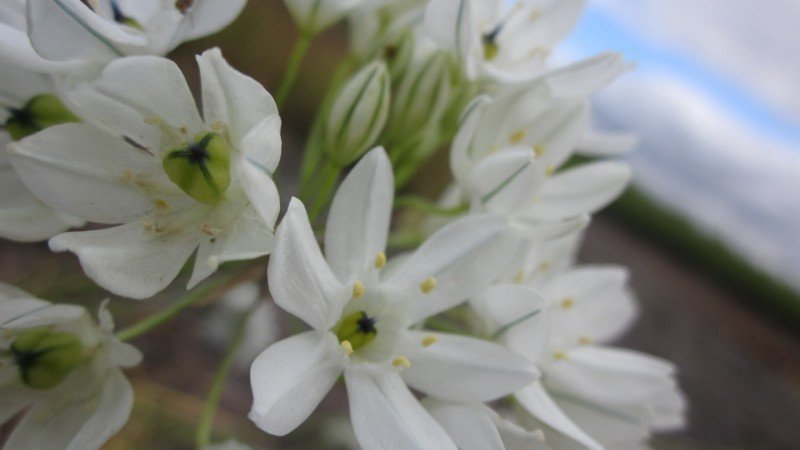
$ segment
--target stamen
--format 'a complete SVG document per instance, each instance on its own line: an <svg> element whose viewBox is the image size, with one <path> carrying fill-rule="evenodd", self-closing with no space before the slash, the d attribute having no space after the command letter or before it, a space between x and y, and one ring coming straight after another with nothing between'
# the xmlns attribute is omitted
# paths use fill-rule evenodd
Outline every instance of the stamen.
<svg viewBox="0 0 800 450"><path fill-rule="evenodd" d="M550 262L549 261L545 261L541 263L540 263L538 267L538 269L541 273L542 272L549 270L550 266Z"/></svg>
<svg viewBox="0 0 800 450"><path fill-rule="evenodd" d="M514 144L518 144L520 142L525 138L527 134L527 130L521 129L512 134L509 138L510 143Z"/></svg>
<svg viewBox="0 0 800 450"><path fill-rule="evenodd" d="M355 281L354 286L353 284L352 298L357 300L358 299L362 297L364 292L365 288L363 283L359 281Z"/></svg>
<svg viewBox="0 0 800 450"><path fill-rule="evenodd" d="M204 223L201 227L201 232L206 235L208 236L212 236L217 234L222 231L222 229L216 228L208 224Z"/></svg>
<svg viewBox="0 0 800 450"><path fill-rule="evenodd" d="M384 252L379 252L376 256L375 258L374 265L376 269L380 269L384 267L386 264L387 258Z"/></svg>
<svg viewBox="0 0 800 450"><path fill-rule="evenodd" d="M546 169L546 172L547 176L551 176L554 174L555 170L556 169L552 166L548 166Z"/></svg>
<svg viewBox="0 0 800 450"><path fill-rule="evenodd" d="M426 294L431 292L435 289L437 285L437 281L435 277L429 277L423 281L420 285L420 289L423 293L427 293Z"/></svg>
<svg viewBox="0 0 800 450"><path fill-rule="evenodd" d="M576 301L572 298L568 297L569 298L564 298L560 303L561 307L565 310L569 310L570 309L574 306L575 302Z"/></svg>
<svg viewBox="0 0 800 450"><path fill-rule="evenodd" d="M407 368L406 369L411 367L411 363L409 359L404 356L399 356L395 358L394 358L392 362L393 367L405 368Z"/></svg>
<svg viewBox="0 0 800 450"><path fill-rule="evenodd" d="M519 269L516 274L514 278L515 282L520 284L524 282L525 278L525 273L523 269Z"/></svg>
<svg viewBox="0 0 800 450"><path fill-rule="evenodd" d="M579 344L582 345L589 345L593 343L593 339L587 336L581 336L578 340Z"/></svg>
<svg viewBox="0 0 800 450"><path fill-rule="evenodd" d="M422 343L423 347L428 347L438 342L438 337L435 335L431 334L423 338Z"/></svg>
<svg viewBox="0 0 800 450"><path fill-rule="evenodd" d="M567 354L564 352L559 350L559 351L554 352L553 357L557 360L567 360L568 358Z"/></svg>
<svg viewBox="0 0 800 450"><path fill-rule="evenodd" d="M340 344L341 349L342 349L347 356L348 356L352 354L354 350L351 343L347 340L343 340Z"/></svg>
<svg viewBox="0 0 800 450"><path fill-rule="evenodd" d="M544 154L545 150L543 146L539 144L536 144L534 147L534 151L535 155L537 158L542 156Z"/></svg>

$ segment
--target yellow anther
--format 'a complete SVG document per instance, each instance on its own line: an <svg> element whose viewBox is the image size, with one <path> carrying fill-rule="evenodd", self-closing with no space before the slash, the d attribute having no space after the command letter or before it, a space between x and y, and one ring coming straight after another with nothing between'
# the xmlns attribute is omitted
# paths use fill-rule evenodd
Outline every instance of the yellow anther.
<svg viewBox="0 0 800 450"><path fill-rule="evenodd" d="M375 258L374 265L376 269L380 269L384 267L386 265L387 257L386 259L386 254L383 252L379 252L376 256Z"/></svg>
<svg viewBox="0 0 800 450"><path fill-rule="evenodd" d="M534 196L532 200L532 203L537 204L542 200L538 194Z"/></svg>
<svg viewBox="0 0 800 450"><path fill-rule="evenodd" d="M525 279L525 273L523 269L519 269L515 275L514 280L517 283L523 283Z"/></svg>
<svg viewBox="0 0 800 450"><path fill-rule="evenodd" d="M566 310L570 309L574 306L575 302L573 298L564 298L560 303L561 307Z"/></svg>
<svg viewBox="0 0 800 450"><path fill-rule="evenodd" d="M123 171L122 176L122 180L126 182L130 182L133 178L133 174L131 170L127 169Z"/></svg>
<svg viewBox="0 0 800 450"><path fill-rule="evenodd" d="M547 176L551 176L554 174L555 170L556 169L552 166L548 166L546 169L546 172Z"/></svg>
<svg viewBox="0 0 800 450"><path fill-rule="evenodd" d="M537 158L542 156L545 151L544 147L542 145L538 144L534 146L534 151L535 155Z"/></svg>
<svg viewBox="0 0 800 450"><path fill-rule="evenodd" d="M518 144L520 142L526 137L527 133L527 131L523 129L521 129L517 131L510 135L509 139L510 143L514 144Z"/></svg>
<svg viewBox="0 0 800 450"><path fill-rule="evenodd" d="M343 340L340 344L341 349L342 349L347 356L351 355L354 351L351 343L347 340Z"/></svg>
<svg viewBox="0 0 800 450"><path fill-rule="evenodd" d="M501 148L497 145L493 145L490 149L489 153L493 154L499 151L500 149Z"/></svg>
<svg viewBox="0 0 800 450"><path fill-rule="evenodd" d="M169 210L170 208L169 204L166 201L162 199L157 199L155 203L156 208L159 210Z"/></svg>
<svg viewBox="0 0 800 450"><path fill-rule="evenodd" d="M411 363L409 359L404 356L398 356L392 360L392 365L395 367L409 368L411 367Z"/></svg>
<svg viewBox="0 0 800 450"><path fill-rule="evenodd" d="M568 358L567 354L564 352L559 350L559 351L554 352L553 357L557 360L567 360Z"/></svg>
<svg viewBox="0 0 800 450"><path fill-rule="evenodd" d="M158 231L155 225L151 221L146 219L141 219L140 224L146 233L154 233Z"/></svg>
<svg viewBox="0 0 800 450"><path fill-rule="evenodd" d="M146 124L155 126L161 124L161 120L159 117L155 116L151 116L146 118L145 117L144 121Z"/></svg>
<svg viewBox="0 0 800 450"><path fill-rule="evenodd" d="M426 279L420 284L420 288L422 292L427 294L431 292L435 289L437 285L437 281L435 277L429 277Z"/></svg>
<svg viewBox="0 0 800 450"><path fill-rule="evenodd" d="M222 229L216 228L208 224L204 223L201 227L201 232L206 235L211 236L217 234L222 231Z"/></svg>
<svg viewBox="0 0 800 450"><path fill-rule="evenodd" d="M541 273L542 272L549 270L550 266L550 262L549 261L545 261L541 263L540 263L538 267L538 269Z"/></svg>
<svg viewBox="0 0 800 450"><path fill-rule="evenodd" d="M363 283L359 281L355 281L353 285L352 298L354 299L358 299L362 297L364 292L365 288Z"/></svg>
<svg viewBox="0 0 800 450"><path fill-rule="evenodd" d="M589 337L584 335L579 338L578 341L580 345L589 345L593 343L593 342L592 338Z"/></svg>
<svg viewBox="0 0 800 450"><path fill-rule="evenodd" d="M10 339L13 337L14 333L14 331L10 329L3 329L3 338L6 339Z"/></svg>
<svg viewBox="0 0 800 450"><path fill-rule="evenodd" d="M428 347L438 342L438 337L435 335L431 334L423 338L422 343L423 347Z"/></svg>

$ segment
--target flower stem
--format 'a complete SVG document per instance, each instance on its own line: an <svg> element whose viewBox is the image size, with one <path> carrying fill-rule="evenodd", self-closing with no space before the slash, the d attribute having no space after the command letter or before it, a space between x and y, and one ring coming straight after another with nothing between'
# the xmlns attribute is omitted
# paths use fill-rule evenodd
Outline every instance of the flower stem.
<svg viewBox="0 0 800 450"><path fill-rule="evenodd" d="M450 217L459 215L468 211L469 209L469 205L464 204L451 207L443 207L422 198L413 196L404 196L395 199L395 206L404 207L411 207L419 209L426 213L433 215Z"/></svg>
<svg viewBox="0 0 800 450"><path fill-rule="evenodd" d="M300 65L308 50L313 39L313 35L306 32L301 32L298 39L295 44L289 59L286 71L283 79L275 97L276 103L279 108L282 106L295 84L298 70Z"/></svg>
<svg viewBox="0 0 800 450"><path fill-rule="evenodd" d="M309 221L313 224L328 204L332 196L332 191L335 186L340 174L341 169L329 160L322 170L320 176L320 180L314 201L309 212Z"/></svg>
<svg viewBox="0 0 800 450"><path fill-rule="evenodd" d="M247 320L258 305L258 301L246 311L242 315L236 326L236 331L216 372L214 377L200 421L197 428L195 439L197 449L200 450L209 444L213 428L213 424L222 394L225 382L226 381L238 349L243 341L247 327Z"/></svg>
<svg viewBox="0 0 800 450"><path fill-rule="evenodd" d="M163 324L171 319L185 309L199 301L207 298L212 294L227 286L232 286L237 284L243 278L250 278L250 271L244 273L240 272L235 272L223 275L211 281L205 283L199 287L191 291L179 300L168 307L116 333L116 337L121 341L128 341L142 335Z"/></svg>

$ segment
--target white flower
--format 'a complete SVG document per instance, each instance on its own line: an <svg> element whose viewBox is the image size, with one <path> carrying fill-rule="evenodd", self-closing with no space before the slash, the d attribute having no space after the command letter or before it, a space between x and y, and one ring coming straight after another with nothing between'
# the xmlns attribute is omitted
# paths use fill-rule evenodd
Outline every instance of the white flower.
<svg viewBox="0 0 800 450"><path fill-rule="evenodd" d="M663 431L678 428L683 424L684 401L674 379L675 369L671 363L637 352L598 345L615 340L631 325L636 313L636 305L627 288L627 272L619 267L581 266L547 277L529 278L527 272L517 280L535 287L547 301L533 299L525 285L495 285L470 302L489 328L498 329L509 323L515 324L499 338L512 349L536 362L543 374L542 379L515 393L518 403L536 418L535 424L554 431L588 448L619 448L622 444L638 443L646 439L652 431ZM530 345L542 330L541 314L525 319L537 308L543 308L549 322L550 333L545 346Z"/></svg>
<svg viewBox="0 0 800 450"><path fill-rule="evenodd" d="M424 24L426 34L444 48L451 51L461 59L469 78L487 78L507 83L529 79L544 71L551 49L569 33L577 21L584 6L585 0L521 0L512 4L499 0L432 0L425 11Z"/></svg>
<svg viewBox="0 0 800 450"><path fill-rule="evenodd" d="M5 423L21 411L29 408L6 442L3 449L80 450L97 449L126 423L133 404L133 391L120 369L138 365L142 356L134 347L116 340L112 333L113 320L103 304L99 314L99 325L92 320L84 308L74 305L54 304L33 298L28 294L6 285L0 285L0 355L0 395L3 400L0 407L0 423Z"/></svg>
<svg viewBox="0 0 800 450"><path fill-rule="evenodd" d="M202 82L203 112L202 119L179 68L169 60L148 56L123 58L110 63L97 80L70 91L69 100L91 124L70 124L53 127L9 146L10 160L31 192L54 208L92 222L123 225L101 230L60 234L49 241L55 251L71 250L78 255L87 274L97 283L115 293L134 298L148 298L168 285L194 252L198 251L189 289L215 271L220 262L253 258L269 253L272 243L272 231L279 209L278 193L271 177L280 159L280 120L273 98L254 80L230 68L217 48L198 57Z"/></svg>
<svg viewBox="0 0 800 450"><path fill-rule="evenodd" d="M0 64L0 123L4 125L4 129L0 131L0 237L23 242L32 242L45 240L72 227L83 225L83 220L55 211L33 196L19 178L5 156L5 148L13 139L9 131L13 130L16 135L31 133L56 123L75 120L63 111L53 111L52 106L44 109L40 103L56 101L54 83L50 77L21 69L9 64Z"/></svg>
<svg viewBox="0 0 800 450"><path fill-rule="evenodd" d="M278 436L290 432L307 418L342 373L347 387L352 421L360 444L366 448L455 448L451 440L422 407L405 384L434 397L453 400L484 401L498 398L534 380L536 373L521 357L495 344L472 338L408 329L428 317L455 306L490 283L506 265L517 240L500 220L487 216L472 216L442 229L388 274L380 274L386 263L385 249L391 212L393 192L392 171L384 150L375 148L362 159L343 182L334 199L327 223L325 257L321 254L301 202L293 200L276 233L276 241L269 267L269 285L276 304L309 324L314 329L273 344L256 359L250 372L255 401L250 416L260 428Z"/></svg>
<svg viewBox="0 0 800 450"><path fill-rule="evenodd" d="M314 35L327 28L364 4L373 2L374 0L285 0L284 1L293 19L302 32L310 35Z"/></svg>
<svg viewBox="0 0 800 450"><path fill-rule="evenodd" d="M542 430L529 431L503 418L486 405L479 403L451 402L427 398L422 401L427 410L448 433L461 450L549 450L550 448L545 442Z"/></svg>
<svg viewBox="0 0 800 450"><path fill-rule="evenodd" d="M194 39L216 32L231 22L243 8L246 0L33 0L26 0L24 6L27 10L27 27L23 27L13 14L0 15L0 59L28 69L48 73L75 74L80 72L89 73L97 70L113 59L133 55L163 55L185 41ZM22 1L14 0L17 10Z"/></svg>

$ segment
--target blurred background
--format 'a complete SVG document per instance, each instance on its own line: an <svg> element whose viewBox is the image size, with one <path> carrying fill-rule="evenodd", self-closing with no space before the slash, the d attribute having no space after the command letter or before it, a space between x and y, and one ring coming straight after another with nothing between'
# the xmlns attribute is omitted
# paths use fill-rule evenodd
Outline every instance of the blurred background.
<svg viewBox="0 0 800 450"><path fill-rule="evenodd" d="M679 434L659 436L652 442L656 449L797 449L800 438L800 136L800 4L795 0L746 1L742 0L589 0L585 16L556 58L564 63L607 50L618 50L638 66L595 98L597 128L635 133L640 140L635 153L626 157L634 167L635 183L617 203L592 221L581 257L584 262L623 264L631 268L633 286L642 304L641 319L620 345L671 359L680 367L679 381L690 399L690 428ZM106 449L189 449L214 372L230 333L217 306L194 309L134 343L147 355L144 363L130 373L138 398L131 421ZM248 8L230 28L211 38L183 46L171 55L197 83L193 55L211 46L220 46L231 64L275 92L297 33L280 0L250 0ZM215 438L236 437L258 448L320 448L320 440L335 448L347 448L346 398L341 385L332 391L318 412L297 431L280 440L260 432L245 418L251 404L247 363L238 365L228 382L217 417ZM288 200L298 168L303 139L328 80L347 48L343 26L318 37L300 71L299 81L284 110L284 148L280 171L283 200ZM51 254L44 244L26 245L1 242L0 278L45 298L95 304L108 296L85 279L73 255ZM183 293L184 277L155 300L139 303L111 302L119 325L124 325L150 314ZM447 183L447 157L443 151L432 160L412 189L433 199Z"/></svg>

